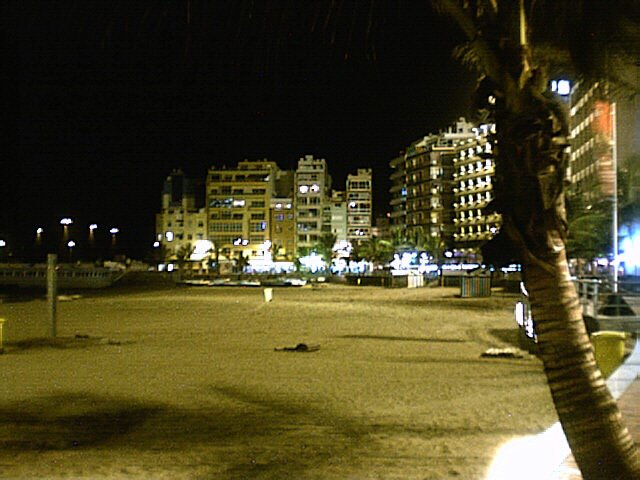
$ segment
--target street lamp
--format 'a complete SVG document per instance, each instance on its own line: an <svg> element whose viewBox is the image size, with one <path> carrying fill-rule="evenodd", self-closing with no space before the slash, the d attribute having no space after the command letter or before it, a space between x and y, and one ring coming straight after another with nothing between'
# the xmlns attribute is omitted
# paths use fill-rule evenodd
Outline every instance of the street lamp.
<svg viewBox="0 0 640 480"><path fill-rule="evenodd" d="M38 227L36 230L36 243L38 246L41 245L42 241L42 237L43 231L44 231L42 227Z"/></svg>
<svg viewBox="0 0 640 480"><path fill-rule="evenodd" d="M71 218L66 217L61 219L59 223L64 226L63 227L63 243L67 242L68 240L69 230L68 232L69 227L73 222Z"/></svg>
<svg viewBox="0 0 640 480"><path fill-rule="evenodd" d="M112 247L115 247L116 243L116 234L120 233L119 232L119 229L116 227L112 227L109 231L109 232L112 236Z"/></svg>
<svg viewBox="0 0 640 480"><path fill-rule="evenodd" d="M71 263L72 259L72 251L76 244L73 240L69 240L67 244L67 246L69 250L69 260Z"/></svg>
<svg viewBox="0 0 640 480"><path fill-rule="evenodd" d="M92 245L94 241L94 231L98 228L97 224L93 223L89 225L89 241Z"/></svg>

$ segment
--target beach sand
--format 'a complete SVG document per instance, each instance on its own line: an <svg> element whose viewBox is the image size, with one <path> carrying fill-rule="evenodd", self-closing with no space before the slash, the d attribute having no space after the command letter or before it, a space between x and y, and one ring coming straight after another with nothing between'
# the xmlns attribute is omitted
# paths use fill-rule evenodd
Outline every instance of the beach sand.
<svg viewBox="0 0 640 480"><path fill-rule="evenodd" d="M128 291L124 288L58 303L58 340L33 341L48 334L47 305L45 299L0 303L0 316L5 318L5 353L0 356L0 478L92 479L97 478L148 479L481 479L498 447L514 437L540 432L557 421L539 359L527 354L522 358L481 358L487 348L513 346L517 335L513 315L514 295L497 292L490 298L459 298L456 288L389 289L324 285L319 288L275 288L273 302L265 303L262 288L184 287ZM321 345L317 352L275 351L302 343Z"/></svg>

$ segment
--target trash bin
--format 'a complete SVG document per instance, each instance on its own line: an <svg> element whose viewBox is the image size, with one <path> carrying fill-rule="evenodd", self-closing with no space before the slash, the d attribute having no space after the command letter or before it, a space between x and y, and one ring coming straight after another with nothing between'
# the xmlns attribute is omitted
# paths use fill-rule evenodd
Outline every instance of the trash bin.
<svg viewBox="0 0 640 480"><path fill-rule="evenodd" d="M466 275L461 277L461 297L465 298L476 297L486 297L491 296L491 275Z"/></svg>
<svg viewBox="0 0 640 480"><path fill-rule="evenodd" d="M592 334L591 339L594 349L596 362L600 370L605 378L609 377L622 363L625 355L625 343L627 336L625 332L611 331L600 331Z"/></svg>

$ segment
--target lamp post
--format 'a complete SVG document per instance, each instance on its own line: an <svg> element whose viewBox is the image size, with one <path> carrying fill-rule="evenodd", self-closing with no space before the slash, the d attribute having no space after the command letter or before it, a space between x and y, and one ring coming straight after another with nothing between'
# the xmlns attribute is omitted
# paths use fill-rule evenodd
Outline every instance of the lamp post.
<svg viewBox="0 0 640 480"><path fill-rule="evenodd" d="M89 242L92 246L93 245L95 240L95 236L94 231L98 228L97 224L93 223L89 225Z"/></svg>
<svg viewBox="0 0 640 480"><path fill-rule="evenodd" d="M39 255L41 251L42 247L42 241L43 233L44 231L42 227L38 227L36 230L35 243L35 253Z"/></svg>
<svg viewBox="0 0 640 480"><path fill-rule="evenodd" d="M617 173L617 119L616 102L613 102L611 110L612 124L612 159L613 181L612 226L613 265L613 280L612 285L614 294L618 294L618 258L619 254L618 247L618 196Z"/></svg>
<svg viewBox="0 0 640 480"><path fill-rule="evenodd" d="M111 247L113 251L113 253L115 253L116 245L116 236L119 232L119 230L117 227L113 227L111 228L110 228L109 232L111 235Z"/></svg>
<svg viewBox="0 0 640 480"><path fill-rule="evenodd" d="M71 264L72 260L72 253L73 249L76 245L76 244L73 240L69 240L67 243L67 246L69 250L69 261Z"/></svg>
<svg viewBox="0 0 640 480"><path fill-rule="evenodd" d="M69 239L69 227L72 223L73 225L73 220L70 218L66 217L61 219L59 223L63 226L63 243L67 243Z"/></svg>

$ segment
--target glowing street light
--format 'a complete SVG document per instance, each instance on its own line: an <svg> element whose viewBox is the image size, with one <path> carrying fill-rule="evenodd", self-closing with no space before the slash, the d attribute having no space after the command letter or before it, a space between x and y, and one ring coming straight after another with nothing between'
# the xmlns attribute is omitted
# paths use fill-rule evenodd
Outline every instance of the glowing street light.
<svg viewBox="0 0 640 480"><path fill-rule="evenodd" d="M73 249L76 245L76 244L73 240L69 240L67 243L67 246L69 250L69 261L71 261L72 257L72 253Z"/></svg>
<svg viewBox="0 0 640 480"><path fill-rule="evenodd" d="M116 243L116 236L119 232L119 229L116 227L112 227L109 231L109 232L112 236L112 247L115 247Z"/></svg>
<svg viewBox="0 0 640 480"><path fill-rule="evenodd" d="M59 223L64 226L63 227L63 243L66 243L68 240L69 230L68 230L70 225L74 223L73 222L71 218L66 217L61 219Z"/></svg>
<svg viewBox="0 0 640 480"><path fill-rule="evenodd" d="M89 225L89 243L92 244L94 243L95 238L94 231L98 228L97 224L93 223Z"/></svg>
<svg viewBox="0 0 640 480"><path fill-rule="evenodd" d="M38 227L36 230L36 244L39 245L42 243L42 235L44 231L42 227Z"/></svg>

